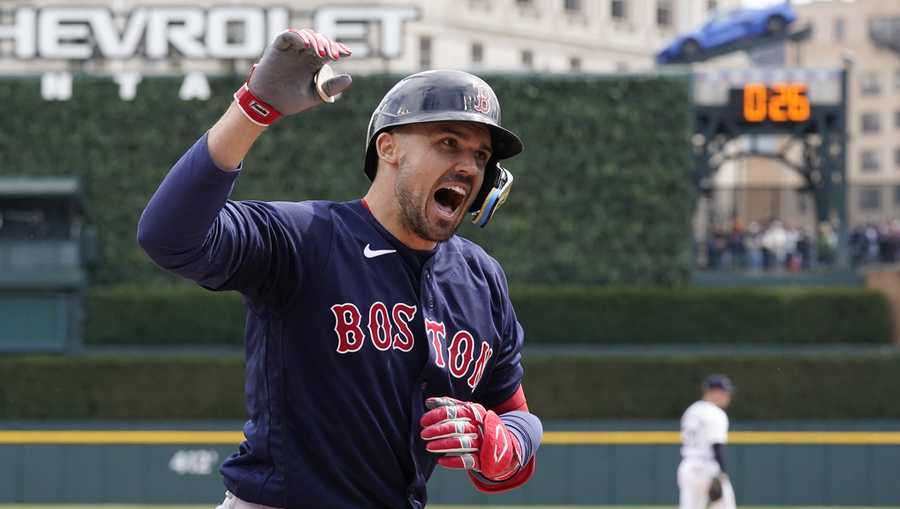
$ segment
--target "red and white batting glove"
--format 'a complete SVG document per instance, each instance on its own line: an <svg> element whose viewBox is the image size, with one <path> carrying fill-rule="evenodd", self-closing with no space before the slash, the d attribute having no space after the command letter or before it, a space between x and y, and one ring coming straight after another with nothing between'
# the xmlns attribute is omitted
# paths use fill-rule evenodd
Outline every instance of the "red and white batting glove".
<svg viewBox="0 0 900 509"><path fill-rule="evenodd" d="M420 419L421 431L420 436L427 441L427 451L443 455L438 460L439 464L447 468L472 470L478 472L485 478L492 481L502 481L514 476L521 466L521 455L520 444L495 412L486 409L480 404L462 401L447 397L426 399L426 407L430 410Z"/></svg>
<svg viewBox="0 0 900 509"><path fill-rule="evenodd" d="M280 33L265 50L259 62L254 65L246 82L234 94L235 101L243 113L253 122L261 126L269 126L280 117L299 113L324 102L334 102L334 97L349 87L352 81L348 74L336 75L326 63L328 59L335 61L351 54L349 48L309 29L289 29Z"/></svg>

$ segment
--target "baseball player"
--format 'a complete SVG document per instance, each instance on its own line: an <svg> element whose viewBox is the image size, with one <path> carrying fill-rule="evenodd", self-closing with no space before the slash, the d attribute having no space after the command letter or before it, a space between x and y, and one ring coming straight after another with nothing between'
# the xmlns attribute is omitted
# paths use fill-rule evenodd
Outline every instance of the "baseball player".
<svg viewBox="0 0 900 509"><path fill-rule="evenodd" d="M376 107L368 127L364 171L372 183L364 198L346 202L269 202L228 200L237 177L265 170L240 165L255 140L276 120L330 102L351 85L350 75L332 73L325 62L350 56L348 47L307 29L282 32L266 50L224 115L175 163L144 210L138 228L138 242L157 264L210 290L239 290L246 303L246 406L250 418L243 427L245 440L220 468L227 491L221 509L298 508L423 508L427 501L426 484L436 465L467 470L476 489L495 493L523 485L532 475L542 432L541 422L528 409L522 386L521 349L524 335L509 299L506 278L499 264L473 243L454 234L465 216L484 227L507 197L513 176L498 163L524 150L520 138L500 125L500 105L492 89L481 79L458 70L415 73L396 84ZM320 127L297 120L297 136ZM297 179L304 178L303 166L316 161L284 161L297 166ZM336 150L345 150L341 140L335 140Z"/></svg>
<svg viewBox="0 0 900 509"><path fill-rule="evenodd" d="M689 406L681 418L682 460L677 471L677 479L680 495L680 509L703 509L708 508L735 509L735 495L726 470L725 446L727 442L728 418L724 410L729 406L734 390L734 386L729 378L723 375L709 375L702 384L703 398Z"/></svg>

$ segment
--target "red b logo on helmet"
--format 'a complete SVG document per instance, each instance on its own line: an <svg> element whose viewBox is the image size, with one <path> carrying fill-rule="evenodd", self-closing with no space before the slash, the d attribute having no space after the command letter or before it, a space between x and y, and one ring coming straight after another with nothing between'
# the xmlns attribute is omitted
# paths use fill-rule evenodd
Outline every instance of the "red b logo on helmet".
<svg viewBox="0 0 900 509"><path fill-rule="evenodd" d="M479 88L477 92L473 106L474 110L483 114L488 114L491 110L491 105L489 97L485 94L484 90Z"/></svg>

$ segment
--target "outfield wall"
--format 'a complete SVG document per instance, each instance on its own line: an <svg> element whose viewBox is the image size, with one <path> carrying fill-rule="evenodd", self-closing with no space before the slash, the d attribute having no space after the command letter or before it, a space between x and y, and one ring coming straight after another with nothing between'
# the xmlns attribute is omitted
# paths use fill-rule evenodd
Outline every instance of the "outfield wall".
<svg viewBox="0 0 900 509"><path fill-rule="evenodd" d="M195 423L142 426L63 424L55 426L5 423L0 431L0 503L192 503L213 505L223 494L217 467L241 438L240 423ZM900 422L882 423L804 424L764 423L739 426L732 432L728 458L739 505L900 505L900 485L895 477L900 468ZM674 474L678 460L678 438L674 422L613 423L549 423L534 479L522 489L505 495L484 496L473 491L463 473L438 470L429 484L430 502L446 504L607 504L672 505L678 500Z"/></svg>

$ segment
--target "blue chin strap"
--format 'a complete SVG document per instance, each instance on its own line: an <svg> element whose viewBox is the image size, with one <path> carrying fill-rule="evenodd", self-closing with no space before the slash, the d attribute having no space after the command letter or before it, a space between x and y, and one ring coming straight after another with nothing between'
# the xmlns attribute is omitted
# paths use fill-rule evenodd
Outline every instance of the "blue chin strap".
<svg viewBox="0 0 900 509"><path fill-rule="evenodd" d="M483 228L490 222L494 214L507 199L514 179L511 173L498 164L496 165L498 170L497 177L492 187L483 200L481 208L473 212L471 222Z"/></svg>

